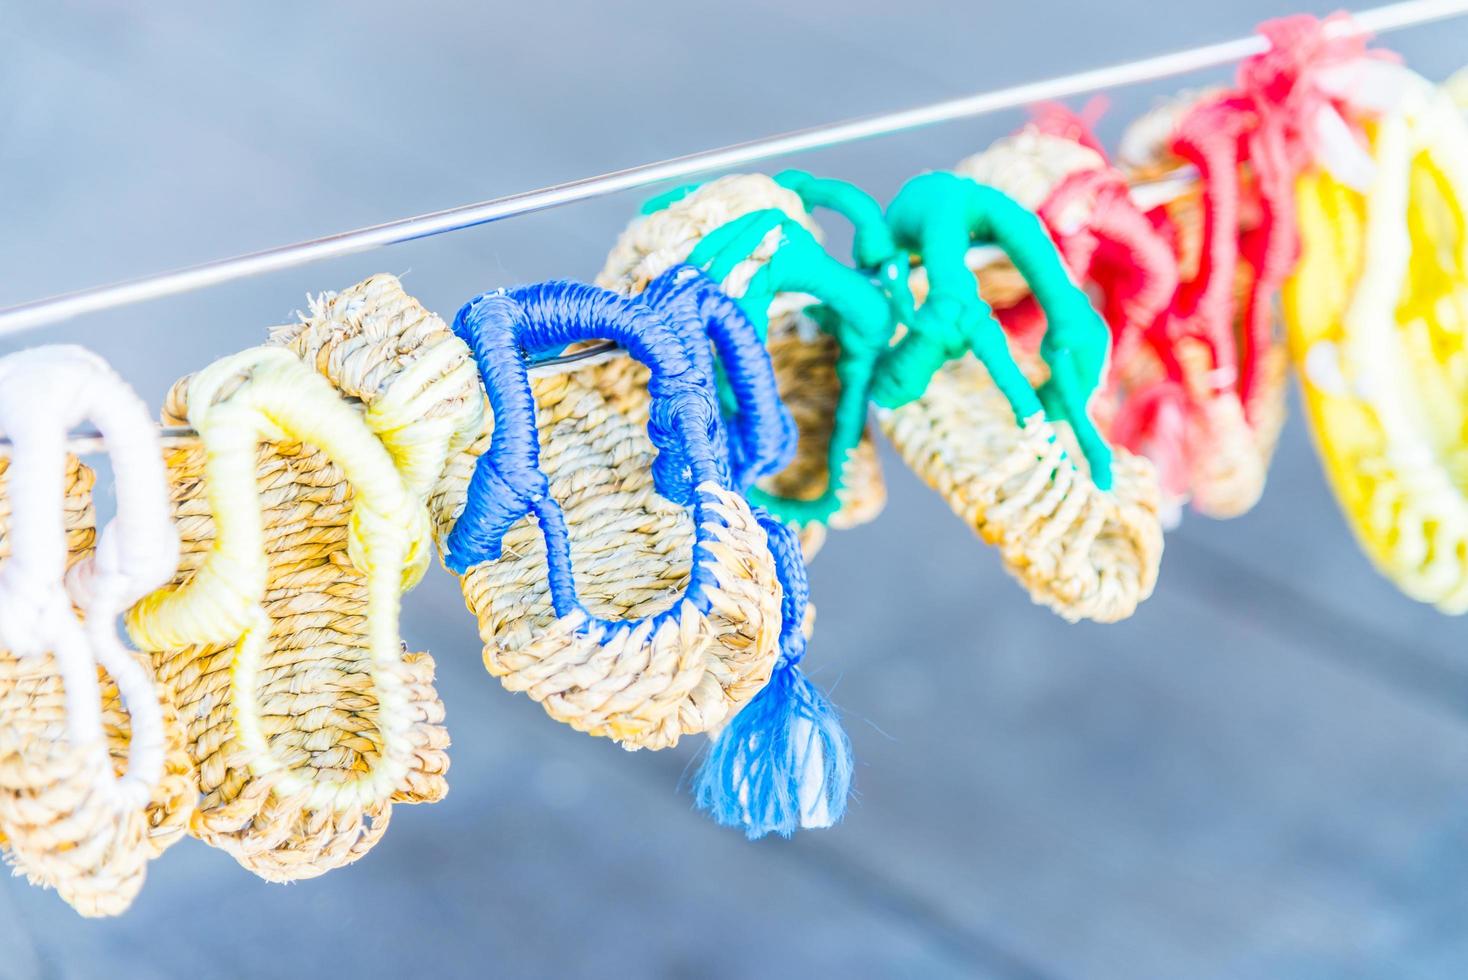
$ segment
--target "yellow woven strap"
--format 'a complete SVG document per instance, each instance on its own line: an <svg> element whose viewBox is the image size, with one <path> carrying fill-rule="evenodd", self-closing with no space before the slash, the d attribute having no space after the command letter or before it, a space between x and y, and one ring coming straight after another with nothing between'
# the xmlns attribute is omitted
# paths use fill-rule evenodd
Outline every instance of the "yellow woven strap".
<svg viewBox="0 0 1468 980"><path fill-rule="evenodd" d="M192 644L235 644L230 693L235 725L254 775L278 774L276 786L282 794L307 793L308 807L363 805L388 799L407 773L410 765L408 694L395 667L401 659L398 622L400 593L421 578L429 558L427 509L408 490L385 447L329 384L285 349L261 347L220 360L196 375L189 387L189 419L204 446L206 491L217 532L206 560L186 584L154 592L131 611L128 624L135 642L147 650L159 651ZM366 635L383 751L369 767L346 780L301 777L274 755L262 729L255 695L262 652L269 638L270 620L262 605L269 575L262 509L256 477L257 448L262 441L309 443L338 463L354 490L348 554L367 581Z"/></svg>
<svg viewBox="0 0 1468 980"><path fill-rule="evenodd" d="M1291 347L1327 474L1350 524L1368 555L1408 595L1454 613L1468 612L1468 496L1468 475L1461 464L1468 425L1468 356L1463 337L1468 321L1468 242L1463 195L1468 191L1468 130L1448 96L1414 75L1404 78L1399 102L1376 125L1372 140L1376 173L1363 195L1325 173L1308 174L1299 186L1303 256L1284 297Z"/></svg>

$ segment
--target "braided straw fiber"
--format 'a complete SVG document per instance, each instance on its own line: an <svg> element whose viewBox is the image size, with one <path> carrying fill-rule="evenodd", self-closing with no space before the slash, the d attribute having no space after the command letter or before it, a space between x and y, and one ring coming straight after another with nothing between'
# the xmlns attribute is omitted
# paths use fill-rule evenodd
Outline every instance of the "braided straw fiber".
<svg viewBox="0 0 1468 980"><path fill-rule="evenodd" d="M1072 443L1068 425L1052 425L1037 415L1019 427L1011 407L977 359L967 356L940 369L921 398L898 409L878 411L878 419L901 456L986 542L996 546L1008 571L1024 585L1034 599L1068 620L1118 621L1130 615L1155 585L1163 545L1155 477L1150 462L1118 449L1113 460L1113 490L1100 491L1080 468L1085 460Z"/></svg>
<svg viewBox="0 0 1468 980"><path fill-rule="evenodd" d="M1287 352L1281 338L1259 353L1258 377L1250 404L1243 404L1232 378L1220 376L1210 345L1198 338L1180 337L1174 341L1173 354L1182 372L1183 386L1189 403L1184 434L1187 486L1194 508L1207 516L1222 519L1238 516L1250 510L1262 495L1269 467L1286 415ZM1168 150L1172 131L1190 106L1202 96L1188 95L1167 103L1134 122L1123 139L1120 161L1133 180L1159 179L1174 172L1184 164ZM1198 274L1204 231L1204 202L1201 188L1194 188L1163 206L1175 239L1181 277L1186 282ZM1151 350L1141 348L1115 368L1116 382L1125 390L1140 389L1162 377L1165 371ZM1234 310L1242 310L1253 283L1253 269L1240 261L1235 271ZM1240 234L1247 232L1258 216L1242 207ZM1244 200L1250 196L1248 167L1240 174ZM1242 341L1243 324L1235 322L1236 343Z"/></svg>
<svg viewBox="0 0 1468 980"><path fill-rule="evenodd" d="M821 232L797 195L762 174L730 175L708 183L656 213L635 220L618 239L596 281L598 285L628 294L640 293L660 273L686 259L704 235L741 216L763 209L781 210L820 239ZM779 392L793 416L799 434L796 458L787 468L759 485L777 495L801 499L817 499L827 488L827 450L840 389L835 367L839 351L836 340L820 331L799 310L809 300L783 293L771 307L768 343ZM828 524L842 530L874 520L885 504L885 489L876 452L869 431L844 465L840 506ZM736 266L721 286L731 297L742 297L750 281L778 245L779 233L773 231L750 258ZM820 548L825 528L813 523L800 529L803 549L808 559ZM606 380L640 389L645 384L646 368L631 361L632 379L611 371Z"/></svg>
<svg viewBox="0 0 1468 980"><path fill-rule="evenodd" d="M647 618L681 601L681 614L654 631L650 623L609 634L583 627L582 613L556 618L549 593L544 541L533 518L527 516L505 535L501 559L473 566L461 579L467 605L478 621L486 668L510 690L526 692L554 718L590 734L612 738L628 749L672 747L682 734L715 731L767 683L778 652L782 594L765 535L742 496L715 488L717 516L728 522L727 530L712 522L707 547L714 560L710 611L705 614L680 595L688 585L695 529L689 512L655 492L650 468L655 454L642 418L619 411L617 397L628 397L623 382L608 386L603 374L619 369L617 361L532 380L540 442L540 462L568 524L578 593L592 614L608 621ZM488 446L488 431L467 451L457 455L431 501L441 542L462 509L475 462Z"/></svg>
<svg viewBox="0 0 1468 980"><path fill-rule="evenodd" d="M1073 140L1044 133L1027 126L1015 134L997 141L987 149L962 160L955 168L956 172L999 189L1032 211L1038 211L1058 183L1073 173L1105 168L1105 160L1099 153Z"/></svg>
<svg viewBox="0 0 1468 980"><path fill-rule="evenodd" d="M169 696L160 691L166 742L164 771L145 810L118 811L112 802L96 799L97 765L110 763L118 777L126 770L130 740L128 716L116 688L99 668L108 754L98 753L92 745L69 745L63 682L52 656L21 658L0 650L0 842L12 864L34 884L55 888L62 898L85 916L110 916L125 912L143 885L146 863L181 837L196 801L192 772ZM94 472L70 456L65 484L64 513L69 565L89 555L95 545ZM0 491L0 560L9 554L10 498ZM3 492L8 460L0 457L0 488Z"/></svg>
<svg viewBox="0 0 1468 980"><path fill-rule="evenodd" d="M210 616L169 629L157 622L161 604L213 580L196 575L217 548L215 515L210 511L204 440L192 438L166 453L172 501L181 539L181 567L173 585L133 608L128 625L139 645L153 649L157 670L173 686L204 798L189 830L266 880L286 881L316 876L360 858L376 844L388 826L393 803L435 802L447 792L444 711L433 686L434 663L427 654L402 653L385 664L378 633L383 627L370 602L372 581L349 554L355 498L363 491L349 482L342 464L323 450L286 438L259 447L256 477L268 568L261 607L269 629L252 678L241 677L245 642L166 642L213 626ZM171 389L164 408L165 424L182 424L189 418L189 377ZM253 687L254 698L236 696L235 681ZM406 504L398 519L410 525L414 515ZM396 607L388 624L396 631ZM340 366L328 357L328 372Z"/></svg>

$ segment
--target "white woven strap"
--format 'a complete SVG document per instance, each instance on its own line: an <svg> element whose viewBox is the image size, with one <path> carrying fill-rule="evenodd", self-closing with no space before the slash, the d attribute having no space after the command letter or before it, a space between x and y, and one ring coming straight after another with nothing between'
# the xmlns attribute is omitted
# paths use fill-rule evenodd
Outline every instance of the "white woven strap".
<svg viewBox="0 0 1468 980"><path fill-rule="evenodd" d="M165 470L156 429L143 402L99 357L77 346L47 346L13 354L0 361L0 431L13 443L8 478L11 556L0 570L0 646L21 657L52 653L63 680L70 742L106 753L96 666L100 664L115 682L129 715L131 734L127 772L121 781L112 779L111 765L98 766L99 792L114 795L119 807L144 806L162 773L164 749L162 714L154 681L118 640L116 619L128 606L172 577L179 559L178 535L171 519ZM97 550L66 574L67 549L62 510L68 431L88 420L103 434L113 464L118 516L101 531ZM73 611L74 603L84 611L80 622Z"/></svg>

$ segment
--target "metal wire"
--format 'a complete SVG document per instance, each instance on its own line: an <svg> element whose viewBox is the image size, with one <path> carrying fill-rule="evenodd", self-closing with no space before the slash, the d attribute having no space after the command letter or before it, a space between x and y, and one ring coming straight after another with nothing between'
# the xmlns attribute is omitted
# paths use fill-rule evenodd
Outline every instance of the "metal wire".
<svg viewBox="0 0 1468 980"><path fill-rule="evenodd" d="M222 283L489 223L502 219L664 182L732 169L784 155L833 146L1098 90L1158 79L1234 62L1265 50L1266 42L1256 35L898 111L786 133L476 203L407 218L111 285L99 286L0 309L0 337L83 315L214 286ZM1355 13L1345 29L1368 33L1382 33L1468 13L1468 0L1407 0Z"/></svg>

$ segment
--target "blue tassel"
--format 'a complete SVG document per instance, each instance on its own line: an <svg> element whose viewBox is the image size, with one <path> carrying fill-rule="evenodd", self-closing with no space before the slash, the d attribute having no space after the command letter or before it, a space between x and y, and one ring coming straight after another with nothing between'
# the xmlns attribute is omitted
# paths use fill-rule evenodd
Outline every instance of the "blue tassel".
<svg viewBox="0 0 1468 980"><path fill-rule="evenodd" d="M773 832L788 837L798 828L828 827L843 818L853 770L851 745L829 700L814 686L796 664L782 657L767 685L731 721L711 746L695 781L697 804L723 826L742 827L751 840Z"/></svg>
<svg viewBox="0 0 1468 980"><path fill-rule="evenodd" d="M743 827L751 840L773 832L788 837L798 828L829 827L844 815L853 769L851 745L830 702L808 679L799 666L807 649L803 629L808 603L808 582L798 539L789 527L757 508L755 513L765 531L782 590L781 652L768 684L738 712L711 746L695 781L696 803L723 826Z"/></svg>

